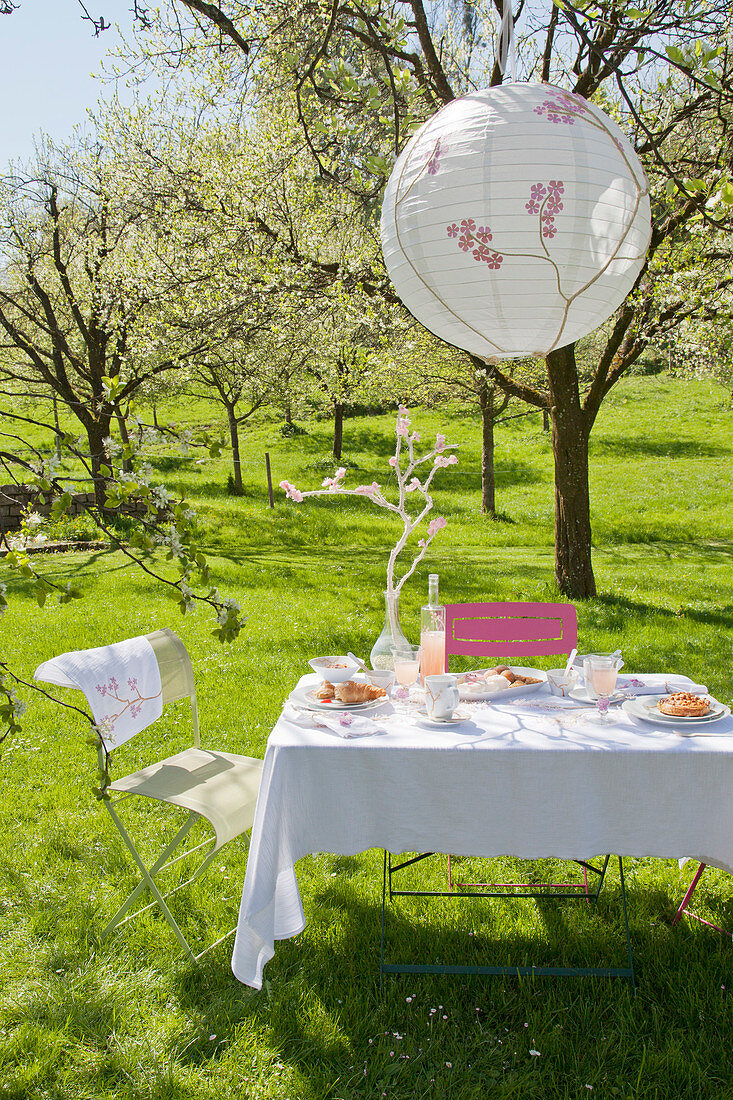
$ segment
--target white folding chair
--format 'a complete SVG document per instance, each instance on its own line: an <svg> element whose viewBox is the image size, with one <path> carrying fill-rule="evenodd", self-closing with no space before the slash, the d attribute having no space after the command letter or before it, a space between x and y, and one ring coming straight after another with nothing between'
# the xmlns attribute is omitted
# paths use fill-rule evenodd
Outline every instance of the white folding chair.
<svg viewBox="0 0 733 1100"><path fill-rule="evenodd" d="M184 952L195 962L234 933L233 928L197 954L193 952L166 902L173 893L194 882L202 875L218 851L229 841L252 827L263 762L254 758L201 748L195 687L191 662L185 646L173 631L166 628L146 635L155 655L160 670L163 705L188 697L191 705L194 743L190 748L114 781L103 783L101 798L141 875L141 880L102 931L101 938L106 939L114 929L157 905L163 912ZM188 810L188 817L152 865L147 867L117 811L117 805L134 795L139 795ZM155 881L158 875L176 863L205 848L209 849L191 876L166 894L161 893ZM174 856L195 823L202 818L211 825L214 835ZM112 752L98 739L99 772L106 777L111 769ZM146 888L154 898L149 905L129 913ZM110 791L121 797L112 799Z"/></svg>

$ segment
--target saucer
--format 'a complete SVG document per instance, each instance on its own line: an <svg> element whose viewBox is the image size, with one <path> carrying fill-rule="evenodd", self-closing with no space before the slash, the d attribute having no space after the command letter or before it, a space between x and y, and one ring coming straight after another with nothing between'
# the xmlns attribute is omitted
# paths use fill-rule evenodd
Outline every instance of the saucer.
<svg viewBox="0 0 733 1100"><path fill-rule="evenodd" d="M420 723L431 727L432 728L448 727L462 724L470 720L470 716L466 712L457 711L453 716L446 718L434 718L430 716L425 712L420 713L416 716L416 720Z"/></svg>
<svg viewBox="0 0 733 1100"><path fill-rule="evenodd" d="M586 706L595 706L597 702L597 698L589 696L585 683L576 686L569 691L565 698ZM627 693L620 691L615 691L609 698L609 705L617 704L623 702L627 697Z"/></svg>

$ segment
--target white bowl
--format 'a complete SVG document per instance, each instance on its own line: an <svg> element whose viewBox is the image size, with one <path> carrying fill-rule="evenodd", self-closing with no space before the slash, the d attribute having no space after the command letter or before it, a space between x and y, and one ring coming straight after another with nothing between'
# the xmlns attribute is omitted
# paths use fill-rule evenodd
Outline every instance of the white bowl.
<svg viewBox="0 0 733 1100"><path fill-rule="evenodd" d="M344 682L351 679L358 670L358 666L347 657L342 655L332 655L310 659L308 663L311 667L322 679L334 684Z"/></svg>
<svg viewBox="0 0 733 1100"><path fill-rule="evenodd" d="M391 669L380 669L376 670L370 670L365 673L366 677L373 686L381 688L388 693L390 689L393 685L395 680L395 672Z"/></svg>
<svg viewBox="0 0 733 1100"><path fill-rule="evenodd" d="M567 674L564 668L547 670L547 681L551 694L563 697L568 697L578 681L578 674L576 670L571 667Z"/></svg>

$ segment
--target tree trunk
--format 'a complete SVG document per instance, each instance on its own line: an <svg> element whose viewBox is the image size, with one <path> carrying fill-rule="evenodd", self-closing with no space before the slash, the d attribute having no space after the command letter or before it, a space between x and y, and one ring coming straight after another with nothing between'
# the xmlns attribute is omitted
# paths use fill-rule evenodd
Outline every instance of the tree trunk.
<svg viewBox="0 0 733 1100"><path fill-rule="evenodd" d="M550 431L550 418L547 409L542 409L543 427L543 431Z"/></svg>
<svg viewBox="0 0 733 1100"><path fill-rule="evenodd" d="M130 448L130 439L127 427L126 417L122 413L120 409L116 409L116 417L122 442L125 448ZM133 465L129 452L123 456L122 468L124 472L131 472Z"/></svg>
<svg viewBox="0 0 733 1100"><path fill-rule="evenodd" d="M495 413L492 387L484 380L480 386L479 395L482 423L482 443L481 462L482 484L482 513L492 517L496 517L495 500L494 433L494 421Z"/></svg>
<svg viewBox="0 0 733 1100"><path fill-rule="evenodd" d="M334 402L334 431L333 456L336 460L340 460L342 456L343 436L344 403Z"/></svg>
<svg viewBox="0 0 733 1100"><path fill-rule="evenodd" d="M552 409L552 435L555 472L555 578L563 594L571 598L585 598L597 594L591 559L591 534L588 471L588 422L581 406L573 344L549 353L547 363Z"/></svg>
<svg viewBox="0 0 733 1100"><path fill-rule="evenodd" d="M234 478L233 483L235 495L243 495L243 488L239 442L239 430L234 407L232 406L227 406L228 421L232 451L232 455Z"/></svg>
<svg viewBox="0 0 733 1100"><path fill-rule="evenodd" d="M291 428L293 424L292 405L290 395L288 395L285 402L285 423Z"/></svg>
<svg viewBox="0 0 733 1100"><path fill-rule="evenodd" d="M103 441L109 437L111 418L111 413L98 420L92 421L86 428L89 447L91 469L95 498L95 505L101 514L109 518L113 513L106 507L106 490L107 478L102 474L100 467L108 463Z"/></svg>

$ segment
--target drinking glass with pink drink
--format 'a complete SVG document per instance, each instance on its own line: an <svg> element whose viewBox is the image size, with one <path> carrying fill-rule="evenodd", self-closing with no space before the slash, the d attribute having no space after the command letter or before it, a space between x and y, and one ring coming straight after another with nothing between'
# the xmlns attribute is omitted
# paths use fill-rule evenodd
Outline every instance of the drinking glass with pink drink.
<svg viewBox="0 0 733 1100"><path fill-rule="evenodd" d="M615 689L617 678L617 658L613 656L592 656L589 661L590 680L593 691L599 696L596 704L600 721L607 721L607 715L609 700Z"/></svg>
<svg viewBox="0 0 733 1100"><path fill-rule="evenodd" d="M393 648L395 678L398 684L404 687L409 687L417 681L420 668L420 647L411 645L402 645Z"/></svg>

